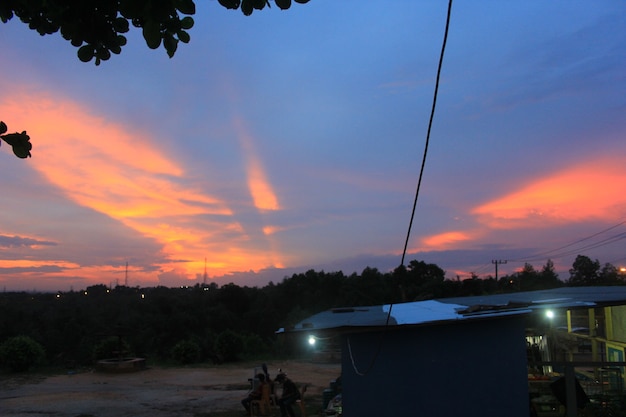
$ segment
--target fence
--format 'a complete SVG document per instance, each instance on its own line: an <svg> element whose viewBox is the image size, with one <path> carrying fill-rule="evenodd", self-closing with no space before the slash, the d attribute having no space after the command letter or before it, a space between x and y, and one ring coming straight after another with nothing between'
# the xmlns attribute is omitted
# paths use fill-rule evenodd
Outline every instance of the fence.
<svg viewBox="0 0 626 417"><path fill-rule="evenodd" d="M626 393L624 385L624 370L626 366L626 362L584 361L567 362L546 361L542 362L529 362L529 369L551 369L559 375L550 378L544 377L529 381L529 390L536 400L536 409L538 417L564 416L569 417L598 417L602 416L619 417L626 416ZM564 406L564 413L560 405Z"/></svg>

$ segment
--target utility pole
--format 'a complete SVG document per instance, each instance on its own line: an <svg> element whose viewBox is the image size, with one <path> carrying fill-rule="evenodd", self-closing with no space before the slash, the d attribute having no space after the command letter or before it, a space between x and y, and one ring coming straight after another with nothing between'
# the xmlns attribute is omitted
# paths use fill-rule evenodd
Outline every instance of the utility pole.
<svg viewBox="0 0 626 417"><path fill-rule="evenodd" d="M507 264L507 260L492 260L491 263L495 265L495 277L496 283L498 280L498 265L503 264Z"/></svg>
<svg viewBox="0 0 626 417"><path fill-rule="evenodd" d="M205 256L204 263L204 267L203 282L203 286L205 286L206 288L208 276L207 271L207 259Z"/></svg>

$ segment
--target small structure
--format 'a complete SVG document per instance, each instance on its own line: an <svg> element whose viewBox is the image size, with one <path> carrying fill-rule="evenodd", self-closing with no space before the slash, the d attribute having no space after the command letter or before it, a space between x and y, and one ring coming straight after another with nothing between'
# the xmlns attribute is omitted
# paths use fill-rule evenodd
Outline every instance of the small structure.
<svg viewBox="0 0 626 417"><path fill-rule="evenodd" d="M611 357L623 360L626 337L623 327L625 322L626 287L566 287L558 289L477 297L463 297L378 306L332 309L310 317L287 331L282 329L278 332L307 336L312 334L321 339L338 338L342 353L343 415L348 417L425 415L429 416L500 417L527 417L529 413L529 337L543 337L558 330L545 313L550 310L567 319L563 334L571 334L573 312L584 311L593 315L600 310L604 311L605 322L620 323L620 331L611 325L611 340L595 331L583 336L590 340L592 353L601 342ZM574 367L561 364L567 374L568 416L576 415ZM545 349L535 365L552 367L557 355L553 344L552 349ZM590 363L601 363L594 357Z"/></svg>
<svg viewBox="0 0 626 417"><path fill-rule="evenodd" d="M123 373L134 372L146 369L146 362L145 358L137 358L131 357L127 358L123 357L124 358L114 358L98 360L96 364L96 370L99 371L113 373Z"/></svg>
<svg viewBox="0 0 626 417"><path fill-rule="evenodd" d="M124 373L140 371L146 368L146 358L130 357L125 356L126 353L124 348L123 337L124 331L119 326L116 328L117 338L117 350L112 353L118 354L116 357L101 359L96 362L96 370L99 371L113 373Z"/></svg>

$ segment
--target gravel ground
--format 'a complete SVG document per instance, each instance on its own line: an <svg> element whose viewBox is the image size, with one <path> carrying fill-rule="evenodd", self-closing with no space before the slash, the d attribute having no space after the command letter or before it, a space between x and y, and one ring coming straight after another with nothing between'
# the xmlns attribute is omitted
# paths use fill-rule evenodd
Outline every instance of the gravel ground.
<svg viewBox="0 0 626 417"><path fill-rule="evenodd" d="M25 417L50 416L87 417L154 416L159 417L192 416L223 410L244 410L239 403L248 391L248 379L253 377L255 366L260 370L260 363L200 367L170 368L149 367L141 371L123 374L112 374L89 371L48 376L28 375L0 375L0 417ZM328 387L330 382L339 376L341 368L339 364L323 364L297 361L267 362L269 374L274 377L281 368L297 385L308 384L307 394L313 402L316 395L321 406L322 391Z"/></svg>

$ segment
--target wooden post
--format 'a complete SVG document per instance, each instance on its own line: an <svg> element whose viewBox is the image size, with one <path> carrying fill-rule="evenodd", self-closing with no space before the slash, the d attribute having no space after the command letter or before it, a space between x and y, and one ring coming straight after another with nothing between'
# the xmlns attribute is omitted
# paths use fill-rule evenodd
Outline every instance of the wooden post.
<svg viewBox="0 0 626 417"><path fill-rule="evenodd" d="M567 417L577 417L577 413L578 409L577 405L576 386L575 372L574 367L570 365L566 365L564 370L565 372L566 394L566 413Z"/></svg>

